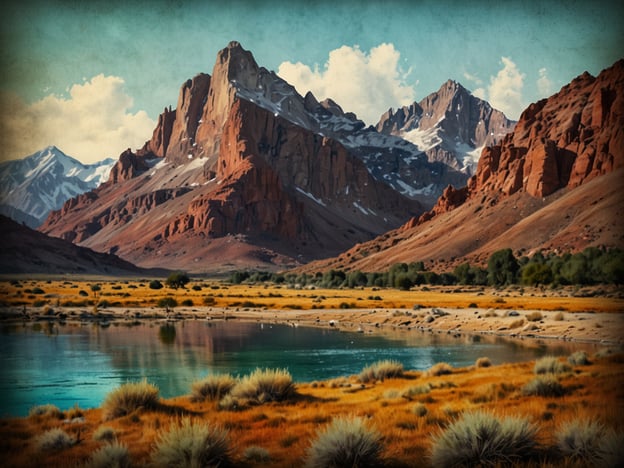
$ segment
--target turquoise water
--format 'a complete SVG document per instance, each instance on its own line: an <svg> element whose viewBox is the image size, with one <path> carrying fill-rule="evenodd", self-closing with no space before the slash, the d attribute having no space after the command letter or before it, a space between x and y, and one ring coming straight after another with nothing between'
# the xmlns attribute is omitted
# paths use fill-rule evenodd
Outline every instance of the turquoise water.
<svg viewBox="0 0 624 468"><path fill-rule="evenodd" d="M165 398L189 393L192 381L214 372L244 375L259 367L288 369L296 381L305 382L357 374L365 366L382 359L400 360L406 369L425 370L441 360L459 368L473 364L478 357L487 356L495 363L527 361L547 354L562 355L573 351L569 344L560 344L554 347L541 346L530 348L502 339L459 337L413 331L394 339L377 335L344 332L331 329L295 327L258 323L189 321L163 325L153 323L131 326L67 325L30 323L0 327L0 359L2 374L0 381L0 416L25 416L33 405L52 403L65 410L77 404L81 409L99 406L108 392L125 382L146 379L159 387L161 395Z"/></svg>

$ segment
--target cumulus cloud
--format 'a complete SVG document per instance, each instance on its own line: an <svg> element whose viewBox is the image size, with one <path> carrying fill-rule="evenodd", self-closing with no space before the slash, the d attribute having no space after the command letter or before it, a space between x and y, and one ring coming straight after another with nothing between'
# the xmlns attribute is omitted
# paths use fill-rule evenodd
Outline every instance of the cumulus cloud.
<svg viewBox="0 0 624 468"><path fill-rule="evenodd" d="M0 133L3 142L2 159L17 159L33 153L49 145L55 145L68 154L86 163L98 161L108 157L117 157L124 149L141 147L151 136L155 123L143 110L133 113L129 111L133 105L133 99L124 92L124 81L121 77L107 76L100 74L81 84L72 85L67 98L51 95L29 105L16 95L5 93L0 94L0 103L6 112L0 124Z"/></svg>
<svg viewBox="0 0 624 468"><path fill-rule="evenodd" d="M541 97L546 97L551 95L553 91L553 85L552 81L548 78L547 73L547 69L542 67L539 71L539 77L537 81L537 87Z"/></svg>
<svg viewBox="0 0 624 468"><path fill-rule="evenodd" d="M411 104L415 99L415 87L406 83L410 70L405 71L399 66L400 54L392 44L384 43L372 48L368 54L356 47L343 46L330 52L328 60L322 68L317 64L312 68L302 63L283 62L279 67L278 74L292 85L302 94L311 91L320 100L330 98L339 104L345 111L355 112L358 117L368 124L375 124L381 115L390 107L397 107Z"/></svg>
<svg viewBox="0 0 624 468"><path fill-rule="evenodd" d="M488 89L488 95L490 104L494 107L502 111L510 118L517 119L525 107L522 96L525 74L521 73L514 62L509 57L501 57L503 67L495 76L490 78L490 83Z"/></svg>

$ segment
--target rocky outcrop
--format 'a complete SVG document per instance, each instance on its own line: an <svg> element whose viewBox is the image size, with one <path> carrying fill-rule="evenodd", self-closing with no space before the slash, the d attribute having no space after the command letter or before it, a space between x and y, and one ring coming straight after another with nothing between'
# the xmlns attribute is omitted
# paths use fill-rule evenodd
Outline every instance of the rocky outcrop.
<svg viewBox="0 0 624 468"><path fill-rule="evenodd" d="M598 176L611 172L624 165L624 60L620 60L596 77L584 73L562 88L557 94L530 105L522 114L513 132L504 137L500 143L483 149L476 173L468 182L466 190L457 191L454 202L450 204L447 196L441 197L433 210L422 215L421 222L427 221L437 214L451 210L471 198L480 197L489 192L497 192L507 196L523 191L534 197L545 197L563 188L574 188Z"/></svg>
<svg viewBox="0 0 624 468"><path fill-rule="evenodd" d="M132 152L131 149L128 149L120 155L119 159L111 170L108 181L105 183L112 184L116 184L133 178L143 173L149 169L149 165L146 161L146 155L140 156Z"/></svg>

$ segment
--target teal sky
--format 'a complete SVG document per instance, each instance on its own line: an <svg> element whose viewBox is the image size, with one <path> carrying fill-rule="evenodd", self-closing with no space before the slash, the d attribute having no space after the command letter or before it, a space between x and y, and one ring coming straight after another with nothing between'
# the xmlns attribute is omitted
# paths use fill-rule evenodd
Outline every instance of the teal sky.
<svg viewBox="0 0 624 468"><path fill-rule="evenodd" d="M217 52L233 39L253 53L259 64L277 72L283 62L299 63L323 72L331 51L343 46L358 47L365 56L380 44L391 44L400 57L397 64L398 81L416 101L437 90L446 79L454 79L491 101L496 91L488 88L506 63L522 82L517 87L516 108L510 107L506 112L519 114L518 108L554 92L585 70L595 75L624 56L624 9L619 2L555 1L529 2L473 1L304 1L105 1L82 2L50 0L45 2L25 1L4 3L0 20L2 47L0 91L14 113L33 112L32 106L52 95L66 105L71 87L88 82L98 75L121 78L121 85L113 92L127 96L124 112L139 119L154 121L165 106L175 105L180 84L200 72L211 73ZM1 135L4 140L15 139L20 123L5 124ZM42 127L51 105L30 116ZM14 158L26 147L15 144L2 158ZM113 156L117 148L105 148L100 157ZM94 155L82 155L84 160L102 159ZM397 107L399 101L380 105ZM350 104L337 100L348 111ZM152 133L139 137L145 141Z"/></svg>

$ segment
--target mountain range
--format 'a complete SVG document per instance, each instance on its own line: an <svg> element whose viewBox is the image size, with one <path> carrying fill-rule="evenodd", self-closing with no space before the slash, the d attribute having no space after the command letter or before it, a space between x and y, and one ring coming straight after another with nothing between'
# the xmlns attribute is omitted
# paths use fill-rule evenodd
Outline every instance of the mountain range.
<svg viewBox="0 0 624 468"><path fill-rule="evenodd" d="M109 179L94 189L71 198L45 220L39 231L104 253L115 254L139 266L183 269L193 273L211 273L243 268L287 269L299 266L312 272L332 268L378 270L397 261L425 260L442 268L464 259L481 262L497 247L512 247L518 251L578 249L586 245L622 245L620 209L621 197L615 188L622 171L622 61L595 77L585 73L551 97L529 106L516 124L452 80L416 104L384 113L376 127L369 127L330 99L319 102L311 93L301 96L291 85L256 63L252 54L233 41L219 53L211 75L201 73L182 84L176 109L165 108L151 137L141 149L124 151L110 171Z"/></svg>
<svg viewBox="0 0 624 468"><path fill-rule="evenodd" d="M582 74L551 97L532 104L523 112L513 132L505 136L500 143L485 148L479 160L476 173L463 188L448 187L432 210L369 242L358 245L338 257L304 266L309 271L323 271L330 268L373 270L383 269L396 262L425 261L438 270L444 271L461 262L484 264L491 253L502 248L511 248L518 254L530 255L538 251L560 253L579 251L589 246L622 247L624 243L624 199L622 188L624 177L624 59L594 77L588 73Z"/></svg>
<svg viewBox="0 0 624 468"><path fill-rule="evenodd" d="M212 74L200 74L182 84L176 109L165 108L149 141L137 152L125 151L112 169L108 181L95 190L69 200L60 210L52 212L40 230L98 251L118 254L123 258L144 267L163 266L201 272L244 267L292 267L315 259L335 255L354 245L401 225L407 218L424 213L447 184L464 185L468 175L439 161L431 162L417 146L396 135L379 133L329 99L319 102L310 92L303 96L274 73L258 66L251 54L234 41L219 53Z"/></svg>
<svg viewBox="0 0 624 468"><path fill-rule="evenodd" d="M67 155L53 145L22 159L7 161L0 164L0 213L34 228L38 227L45 219L50 211L60 209L67 200L97 187L106 180L115 161L109 158L97 163L86 165Z"/></svg>

